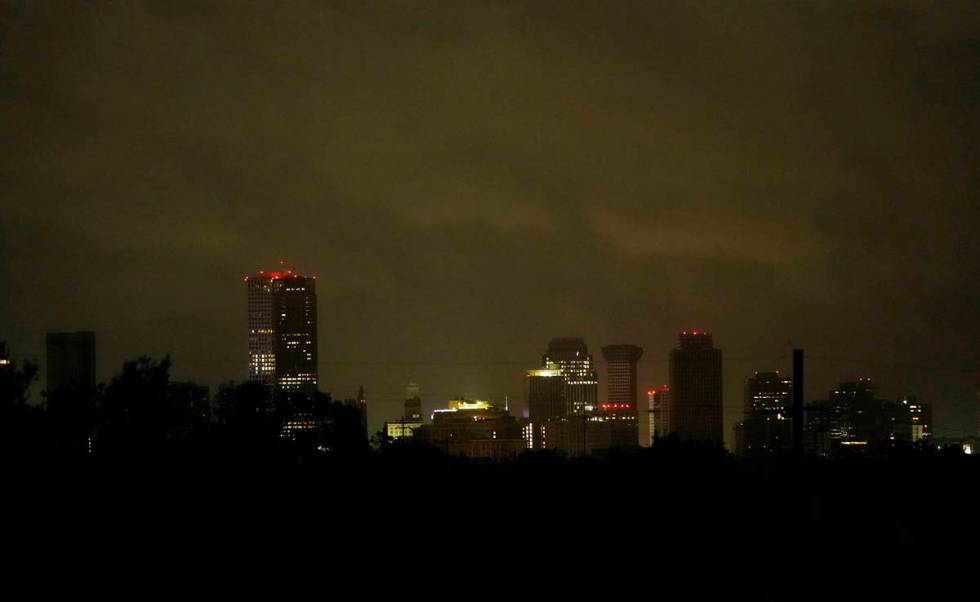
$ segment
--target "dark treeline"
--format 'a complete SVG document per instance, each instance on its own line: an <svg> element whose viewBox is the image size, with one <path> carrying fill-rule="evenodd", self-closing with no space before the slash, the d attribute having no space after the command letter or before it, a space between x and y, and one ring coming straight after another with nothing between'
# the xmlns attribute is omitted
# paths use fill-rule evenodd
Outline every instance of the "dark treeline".
<svg viewBox="0 0 980 602"><path fill-rule="evenodd" d="M388 442L377 434L370 445L358 410L322 394L313 399L274 400L266 387L252 383L223 385L207 404L189 387L170 382L170 361L144 358L125 363L119 374L93 390L60 391L38 406L27 403L26 392L37 373L35 366L11 364L0 370L3 454L10 484L45 481L33 494L44 500L81 499L102 511L129 512L155 507L192 514L202 524L248 515L290 521L323 520L323 508L332 507L335 519L371 538L402 527L435 528L449 539L472 536L453 532L457 520L468 526L490 520L533 526L533 533L555 545L586 546L592 543L663 541L679 546L798 546L822 549L845 545L852 550L888 546L960 546L980 542L977 501L980 490L980 458L933 447L892 447L872 457L830 460L781 458L741 463L719 446L664 439L649 448L613 450L599 457L571 458L552 452L527 452L512 460L491 462L448 456L437 448L411 441ZM286 439L281 435L283 422L296 415L308 416L318 426ZM492 546L524 545L504 533L478 531ZM125 490L130 503L120 506L108 502Z"/></svg>
<svg viewBox="0 0 980 602"><path fill-rule="evenodd" d="M12 364L0 371L4 455L22 466L173 466L205 468L224 464L253 467L260 463L272 465L309 462L327 456L335 459L362 458L370 451L357 411L320 393L314 398L286 397L274 400L267 385L229 382L221 386L212 400L198 394L193 384L171 382L169 357L159 361L143 357L123 364L122 371L108 382L91 389L78 388L53 392L39 406L27 403L26 392L37 373L36 366ZM280 427L289 417L303 415L320 426L284 439Z"/></svg>

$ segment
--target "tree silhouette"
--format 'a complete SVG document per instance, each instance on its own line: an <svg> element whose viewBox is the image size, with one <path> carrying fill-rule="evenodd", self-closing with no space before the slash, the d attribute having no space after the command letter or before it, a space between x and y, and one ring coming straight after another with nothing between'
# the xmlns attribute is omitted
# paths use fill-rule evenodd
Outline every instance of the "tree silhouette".
<svg viewBox="0 0 980 602"><path fill-rule="evenodd" d="M45 406L52 453L62 461L77 462L88 459L91 441L98 417L98 407L103 388L99 386L94 388L80 387L61 389L48 393Z"/></svg>
<svg viewBox="0 0 980 602"><path fill-rule="evenodd" d="M21 363L16 360L5 359L4 364L0 365L0 437L5 457L17 458L23 464L37 462L44 448L45 429L43 409L27 403L27 392L39 372L37 366L30 362ZM5 355L6 343L0 341L0 358Z"/></svg>
<svg viewBox="0 0 980 602"><path fill-rule="evenodd" d="M168 356L158 362L144 356L124 363L122 372L107 385L99 405L93 445L96 458L103 458L110 461L123 462L159 460L167 456L174 457L180 452L194 430L204 425L187 395L177 394L170 386L170 360Z"/></svg>

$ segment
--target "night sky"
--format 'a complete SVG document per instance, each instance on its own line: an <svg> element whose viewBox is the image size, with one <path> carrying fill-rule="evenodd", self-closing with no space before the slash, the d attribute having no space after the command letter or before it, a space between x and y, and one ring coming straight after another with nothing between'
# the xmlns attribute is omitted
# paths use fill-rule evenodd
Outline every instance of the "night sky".
<svg viewBox="0 0 980 602"><path fill-rule="evenodd" d="M0 333L16 355L42 357L45 331L92 329L98 334L100 378L108 378L127 357L173 353L175 378L215 385L246 376L245 274L276 267L278 260L319 279L320 388L343 398L366 386L372 429L399 414L406 382L418 381L427 411L457 394L524 404L524 369L534 367L552 336L583 336L599 360L604 343L635 343L646 348L640 376L643 388L667 382L667 355L682 328L707 328L725 355L726 435L739 414L744 378L754 370L787 369L792 346L808 350L807 397L820 398L839 381L871 375L889 398L912 392L935 404L939 433L955 434L974 409L980 359L980 168L980 3L869 2L279 2L3 2L0 9Z"/></svg>

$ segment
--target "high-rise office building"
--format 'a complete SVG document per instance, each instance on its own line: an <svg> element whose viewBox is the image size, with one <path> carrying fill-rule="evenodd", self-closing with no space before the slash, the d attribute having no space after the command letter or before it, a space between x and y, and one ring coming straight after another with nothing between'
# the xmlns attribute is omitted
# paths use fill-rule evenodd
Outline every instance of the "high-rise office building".
<svg viewBox="0 0 980 602"><path fill-rule="evenodd" d="M671 351L669 361L670 388L665 419L665 430L667 434L675 434L683 440L723 442L723 412L722 351L714 347L711 334L698 330L682 332L679 336L677 348Z"/></svg>
<svg viewBox="0 0 980 602"><path fill-rule="evenodd" d="M862 377L855 382L841 382L835 390L830 392L825 413L829 420L831 441L845 445L865 446L872 441L879 441L885 437L884 426L872 416L879 404L877 400L878 388L871 379Z"/></svg>
<svg viewBox="0 0 980 602"><path fill-rule="evenodd" d="M565 399L565 382L561 370L555 366L551 368L532 369L527 371L528 394L528 417L533 423L569 415L569 409Z"/></svg>
<svg viewBox="0 0 980 602"><path fill-rule="evenodd" d="M542 359L542 367L546 369L558 368L561 372L564 382L565 403L573 414L583 414L596 408L598 404L598 376L594 367L593 358L588 352L587 346L582 338L556 338L551 340L547 350Z"/></svg>
<svg viewBox="0 0 980 602"><path fill-rule="evenodd" d="M910 395L902 398L898 403L898 407L895 413L896 431L895 438L906 439L913 443L930 438L932 434L932 408L931 404L920 402L916 396Z"/></svg>
<svg viewBox="0 0 980 602"><path fill-rule="evenodd" d="M94 332L80 331L82 332L64 332L48 333L46 337L46 383L48 395L64 390L93 390L96 384L96 345Z"/></svg>
<svg viewBox="0 0 980 602"><path fill-rule="evenodd" d="M545 440L544 433L544 426L547 421L565 419L570 413L569 405L566 400L565 381L561 371L556 364L551 363L549 367L527 371L527 383L528 421L527 434L531 448L542 449Z"/></svg>
<svg viewBox="0 0 980 602"><path fill-rule="evenodd" d="M615 431L613 446L628 446L642 445L637 400L637 363L643 353L643 348L628 344L616 344L602 347L602 352L607 364L607 394L606 401L600 405L601 413L600 417L610 422Z"/></svg>
<svg viewBox="0 0 980 602"><path fill-rule="evenodd" d="M759 457L780 453L789 453L792 448L792 419L791 414L793 387L792 379L782 376L777 372L757 372L746 381L744 403L744 419L735 427L736 443L736 454L740 457Z"/></svg>
<svg viewBox="0 0 980 602"><path fill-rule="evenodd" d="M269 384L276 394L314 394L317 389L317 312L316 281L314 277L305 277L291 270L264 272L245 278L248 291L248 326L249 380Z"/></svg>
<svg viewBox="0 0 980 602"><path fill-rule="evenodd" d="M602 352L607 364L607 403L619 406L628 406L636 411L637 405L637 363L643 353L643 348L634 345L622 344L603 346Z"/></svg>

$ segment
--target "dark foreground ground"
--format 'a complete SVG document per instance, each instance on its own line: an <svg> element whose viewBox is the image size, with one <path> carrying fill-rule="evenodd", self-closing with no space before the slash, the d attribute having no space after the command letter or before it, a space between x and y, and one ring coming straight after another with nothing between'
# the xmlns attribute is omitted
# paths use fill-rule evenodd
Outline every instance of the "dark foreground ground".
<svg viewBox="0 0 980 602"><path fill-rule="evenodd" d="M111 466L25 467L7 472L8 532L41 549L76 549L110 542L134 551L174 549L196 554L211 548L292 552L305 547L372 555L393 553L445 560L450 558L511 559L537 553L586 559L687 550L736 555L743 551L834 553L913 548L946 553L980 547L980 457L957 454L917 454L872 460L738 462L725 455L660 449L660 453L621 453L598 459L570 460L549 454L529 454L508 463L483 463L407 451L350 459L331 459L287 465L220 462L155 464L119 463Z"/></svg>

